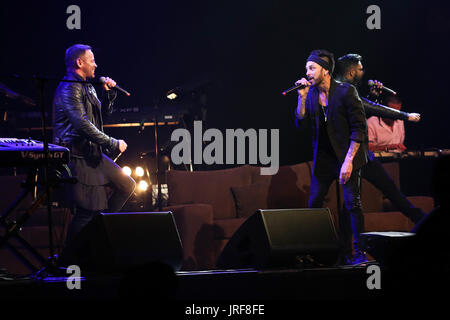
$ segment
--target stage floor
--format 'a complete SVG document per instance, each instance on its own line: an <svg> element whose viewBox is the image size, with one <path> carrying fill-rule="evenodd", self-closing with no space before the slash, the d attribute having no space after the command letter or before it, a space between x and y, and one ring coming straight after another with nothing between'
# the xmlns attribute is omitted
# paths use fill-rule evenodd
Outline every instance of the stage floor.
<svg viewBox="0 0 450 320"><path fill-rule="evenodd" d="M247 301L262 302L295 300L300 301L358 300L369 300L379 298L382 290L368 288L367 281L370 276L367 271L367 265L327 268L287 269L262 270L250 269L216 270L168 272L164 269L142 270L129 276L109 275L91 275L74 278L66 276L40 275L40 277L0 277L0 298L8 300L93 300L142 299L159 301L166 300L178 302L185 305L189 305L193 303L230 302L242 302ZM79 288L68 289L74 283L78 283Z"/></svg>

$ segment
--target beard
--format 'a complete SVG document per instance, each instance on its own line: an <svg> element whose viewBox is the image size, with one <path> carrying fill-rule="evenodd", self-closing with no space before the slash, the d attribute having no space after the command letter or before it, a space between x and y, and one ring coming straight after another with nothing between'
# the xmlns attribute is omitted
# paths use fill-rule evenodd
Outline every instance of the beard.
<svg viewBox="0 0 450 320"><path fill-rule="evenodd" d="M88 78L89 78L93 79L95 76L95 70L91 72L88 76Z"/></svg>
<svg viewBox="0 0 450 320"><path fill-rule="evenodd" d="M316 78L312 78L308 81L313 81L313 84L311 85L315 86L319 86L323 81L323 75L320 75Z"/></svg>
<svg viewBox="0 0 450 320"><path fill-rule="evenodd" d="M352 83L356 88L357 86L357 88L361 86L362 81L362 77L359 77L355 76L353 80L351 81L351 85Z"/></svg>
<svg viewBox="0 0 450 320"><path fill-rule="evenodd" d="M86 68L84 69L83 70L83 71L86 76L86 78L87 78L91 79L95 77L95 72L96 70L92 68Z"/></svg>

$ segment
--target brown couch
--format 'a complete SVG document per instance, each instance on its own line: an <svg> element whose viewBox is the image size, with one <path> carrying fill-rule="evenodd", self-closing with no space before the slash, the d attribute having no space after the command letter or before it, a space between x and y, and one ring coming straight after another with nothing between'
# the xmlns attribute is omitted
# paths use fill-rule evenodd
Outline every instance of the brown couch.
<svg viewBox="0 0 450 320"><path fill-rule="evenodd" d="M261 176L258 168L245 165L237 168L209 171L199 171L193 172L172 170L167 173L167 182L169 190L169 207L163 209L173 211L184 249L184 260L183 269L186 270L214 268L216 259L230 238L243 222L259 208L286 208L307 207L311 166L307 163L297 165L282 167L276 176Z"/></svg>
<svg viewBox="0 0 450 320"><path fill-rule="evenodd" d="M308 201L312 166L310 162L281 167L275 176L263 176L259 174L259 168L246 165L230 169L207 171L196 171L192 172L172 170L167 172L167 181L169 193L169 206L163 209L172 211L179 231L184 250L184 261L182 270L194 270L215 268L215 262L225 245L242 223L258 209L306 208ZM387 212L387 205L383 198L382 194L369 183L363 179L362 188L362 199L365 216L365 231L409 231L413 226L412 222L399 212ZM333 183L326 198L324 206L329 208L336 226L337 226L337 195L336 184ZM412 201L426 211L430 211L433 205L431 198L417 198ZM394 180L398 182L398 172L395 167L388 170L394 176ZM340 203L342 204L342 189L340 188Z"/></svg>

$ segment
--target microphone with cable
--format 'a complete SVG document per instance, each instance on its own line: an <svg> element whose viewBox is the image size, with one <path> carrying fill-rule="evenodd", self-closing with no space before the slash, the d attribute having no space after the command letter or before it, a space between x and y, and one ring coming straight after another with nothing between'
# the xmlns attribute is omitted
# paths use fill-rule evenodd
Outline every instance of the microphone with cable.
<svg viewBox="0 0 450 320"><path fill-rule="evenodd" d="M109 88L114 89L115 89L119 91L120 91L128 96L132 95L131 94L125 90L120 87L116 84L116 86L112 87ZM99 80L102 84L105 84L106 82L106 78L104 77L100 77Z"/></svg>
<svg viewBox="0 0 450 320"><path fill-rule="evenodd" d="M282 92L282 96L283 95L285 96L286 94L298 89L302 89L306 87L307 87L307 85L301 84L294 86Z"/></svg>
<svg viewBox="0 0 450 320"><path fill-rule="evenodd" d="M393 95L397 95L397 93L393 90L387 87L383 86L381 89ZM373 80L369 80L368 83L369 86L371 87L376 85L376 84Z"/></svg>

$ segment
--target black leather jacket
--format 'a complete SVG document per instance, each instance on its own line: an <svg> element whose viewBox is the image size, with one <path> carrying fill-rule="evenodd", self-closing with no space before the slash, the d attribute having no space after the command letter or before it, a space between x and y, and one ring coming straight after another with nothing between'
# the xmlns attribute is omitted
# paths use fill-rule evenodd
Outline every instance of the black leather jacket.
<svg viewBox="0 0 450 320"><path fill-rule="evenodd" d="M364 108L365 112L367 118L374 116L391 119L396 120L409 120L409 113L394 109L378 103L363 97L360 97ZM336 79L342 82L352 83L357 88L358 86L354 84L344 77L339 74Z"/></svg>
<svg viewBox="0 0 450 320"><path fill-rule="evenodd" d="M119 141L107 135L103 132L102 111L102 106L92 85L88 83L61 82L56 90L53 103L53 143L68 147L72 156L81 157L89 159L97 160L101 157L101 153L113 153L118 151L119 145ZM68 72L64 79L67 80L83 80L80 76L72 72ZM116 97L108 95L107 109L111 108L113 99Z"/></svg>
<svg viewBox="0 0 450 320"><path fill-rule="evenodd" d="M367 118L374 116L396 120L409 120L409 113L405 112L392 108L386 106L372 101L368 99L361 97L361 98L366 115Z"/></svg>

